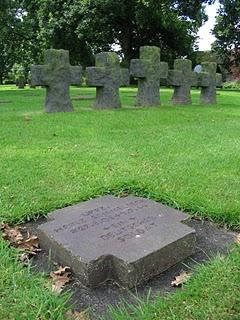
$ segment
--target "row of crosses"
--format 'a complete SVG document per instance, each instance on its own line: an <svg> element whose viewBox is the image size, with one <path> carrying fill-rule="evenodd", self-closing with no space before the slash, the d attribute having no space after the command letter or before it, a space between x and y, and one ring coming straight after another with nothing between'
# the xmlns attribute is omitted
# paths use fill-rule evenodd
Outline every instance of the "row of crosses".
<svg viewBox="0 0 240 320"><path fill-rule="evenodd" d="M191 87L196 86L201 87L201 103L208 104L216 104L216 87L221 86L222 79L220 74L216 73L217 65L212 62L206 62L202 63L202 71L198 73L192 71L192 62L187 59L176 59L174 62L174 70L169 70L167 62L160 62L160 48L153 46L145 46L140 48L140 59L132 59L130 66L130 70L121 68L119 59L116 53L110 52L101 53L96 55L96 66L86 68L87 85L96 87L96 101L93 106L100 109L109 108L117 108L121 107L119 88L122 86L128 86L130 75L138 80L138 91L137 95L136 106L148 107L149 106L158 106L161 104L160 93L160 82L164 79L167 85L173 86L174 92L172 99L172 104L179 104L183 105L192 103L191 96ZM47 112L68 112L73 111L69 90L70 85L81 85L83 71L81 66L71 66L69 60L69 52L65 50L60 50L50 49L45 52L45 65L33 65L31 68L31 86L46 86L47 92L45 106Z"/></svg>

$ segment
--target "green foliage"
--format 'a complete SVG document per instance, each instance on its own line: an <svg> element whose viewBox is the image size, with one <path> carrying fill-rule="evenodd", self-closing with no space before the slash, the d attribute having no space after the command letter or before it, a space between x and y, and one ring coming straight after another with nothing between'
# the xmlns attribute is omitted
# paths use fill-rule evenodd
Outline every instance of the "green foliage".
<svg viewBox="0 0 240 320"><path fill-rule="evenodd" d="M19 38L15 33L16 28L19 26L19 21L17 17L17 9L13 1L1 0L0 3L0 31L1 29L0 36L0 84L2 84L4 76L7 74L14 62L16 55L14 49L18 47L18 42Z"/></svg>
<svg viewBox="0 0 240 320"><path fill-rule="evenodd" d="M27 81L27 74L24 67L20 64L15 63L12 68L10 74L9 72L8 80L13 81L14 81L19 88L22 89L24 88Z"/></svg>
<svg viewBox="0 0 240 320"><path fill-rule="evenodd" d="M213 32L217 39L213 47L214 49L223 60L226 68L233 73L235 77L240 79L240 1L236 0L220 0L220 7L217 18L217 22L214 28Z"/></svg>
<svg viewBox="0 0 240 320"><path fill-rule="evenodd" d="M203 62L217 62L218 60L216 53L215 53L211 51L198 51L196 54L196 62L197 64L201 64Z"/></svg>
<svg viewBox="0 0 240 320"><path fill-rule="evenodd" d="M223 86L224 89L239 90L240 90L240 81L227 81L229 82L225 82Z"/></svg>
<svg viewBox="0 0 240 320"><path fill-rule="evenodd" d="M44 50L48 48L65 49L70 50L70 60L72 64L80 64L87 66L94 64L94 53L112 50L117 51L124 59L123 64L128 66L130 59L138 55L139 47L143 45L156 45L162 47L162 59L171 63L175 57L186 56L191 57L198 29L206 18L203 4L213 2L214 0L189 1L177 0L165 0L161 1L151 0L147 1L143 0L86 0L82 1L76 0L1 0L0 5L0 83L15 63L22 64L27 72L31 64L42 62Z"/></svg>
<svg viewBox="0 0 240 320"><path fill-rule="evenodd" d="M24 78L24 79L26 78L26 74L25 69L21 64L15 63L12 68L10 73L9 78L14 80L16 82L21 79Z"/></svg>
<svg viewBox="0 0 240 320"><path fill-rule="evenodd" d="M70 50L71 63L81 63L85 66L93 63L93 54L102 51L116 50L116 44L120 46L119 54L123 56L126 64L128 65L131 58L136 57L140 46L145 45L157 45L162 47L162 59L171 61L178 56L190 56L192 52L197 31L206 17L204 10L204 3L211 3L212 1L205 0L197 1L192 0L187 2L180 0L165 0L158 2L154 0L144 1L146 0L86 0L82 1L76 0L22 0L23 6L29 14L24 17L24 21L29 21L30 17L34 19L38 26L38 34L44 47L48 47L61 48Z"/></svg>
<svg viewBox="0 0 240 320"><path fill-rule="evenodd" d="M24 66L25 70L29 70L30 64L34 61L38 62L38 54L42 49L39 48L39 43L35 37L34 18L30 24L30 19L27 21L23 20L26 16L26 12L22 6L22 0L1 0L0 3L0 74L0 83L2 83L4 78L6 78L11 69L15 63L20 64Z"/></svg>
<svg viewBox="0 0 240 320"><path fill-rule="evenodd" d="M22 0L22 5L28 13L23 19L23 23L31 25L33 24L35 29L35 37L40 45L40 52L35 56L43 60L43 52L45 48L65 49L70 51L70 62L73 64L81 64L85 66L91 65L95 62L90 48L83 37L78 36L76 33L76 28L79 23L81 23L81 12L79 12L80 16L78 21L73 14L71 8L76 2L81 9L83 1L57 0ZM39 51L39 46L37 48Z"/></svg>
<svg viewBox="0 0 240 320"><path fill-rule="evenodd" d="M165 0L160 2L139 0L127 1L129 0L86 0L83 5L74 4L71 11L77 16L80 11L79 21L82 21L77 26L76 32L79 36L84 37L91 46L94 52L109 50L117 43L120 47L119 54L123 55L126 65L128 65L130 60L138 54L139 47L145 45L156 45L162 47L162 59L171 61L177 56L189 56L193 50L193 46L198 28L206 17L202 6L205 1L190 1L187 5L182 1L177 1Z"/></svg>

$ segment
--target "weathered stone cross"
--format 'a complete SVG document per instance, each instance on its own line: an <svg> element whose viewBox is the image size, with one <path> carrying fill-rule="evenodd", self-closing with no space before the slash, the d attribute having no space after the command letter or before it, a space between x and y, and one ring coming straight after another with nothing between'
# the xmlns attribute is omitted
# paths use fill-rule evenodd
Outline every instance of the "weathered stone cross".
<svg viewBox="0 0 240 320"><path fill-rule="evenodd" d="M96 99L97 99L93 106L94 107L99 109L112 108L120 108L121 106L119 91L120 86L127 85L129 84L129 73L128 69L121 69L120 66L119 59L116 53L112 52L104 52L96 55L96 67L88 67L86 70L87 84L90 86L94 86L97 88Z"/></svg>
<svg viewBox="0 0 240 320"><path fill-rule="evenodd" d="M160 105L160 79L166 79L168 74L168 64L164 62L160 62L160 48L153 46L145 46L140 48L140 59L132 59L130 67L130 73L133 77L138 78L138 91L136 105L139 106L156 106Z"/></svg>
<svg viewBox="0 0 240 320"><path fill-rule="evenodd" d="M31 68L31 73L32 77L31 84L34 86L42 86L46 87L47 91L46 99L45 104L46 112L69 112L73 111L73 108L69 92L69 86L72 84L81 84L82 74L82 66L71 66L69 62L69 51L50 49L45 51L45 65L33 65Z"/></svg>
<svg viewBox="0 0 240 320"><path fill-rule="evenodd" d="M185 59L176 59L174 62L174 70L170 70L168 74L168 83L174 87L174 93L172 99L172 103L175 104L190 104L192 103L191 94L191 86L197 86L198 84L198 77L196 73L192 71L192 64L191 60Z"/></svg>
<svg viewBox="0 0 240 320"><path fill-rule="evenodd" d="M217 68L217 64L213 62L204 62L200 65L202 65L202 72L199 73L199 86L201 86L201 98L200 96L201 103L206 104L215 104L217 103L216 94L216 87L221 87L222 83L222 75L218 73L216 73Z"/></svg>

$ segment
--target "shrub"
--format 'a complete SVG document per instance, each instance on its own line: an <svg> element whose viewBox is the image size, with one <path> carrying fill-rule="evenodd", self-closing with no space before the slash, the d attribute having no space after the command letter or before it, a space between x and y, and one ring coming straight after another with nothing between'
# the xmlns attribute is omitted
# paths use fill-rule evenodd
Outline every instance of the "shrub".
<svg viewBox="0 0 240 320"><path fill-rule="evenodd" d="M225 82L223 86L223 89L229 89L236 90L240 90L240 81L228 81L230 82Z"/></svg>
<svg viewBox="0 0 240 320"><path fill-rule="evenodd" d="M15 63L12 68L9 76L12 80L13 78L16 84L19 88L24 88L25 85L27 81L26 80L26 73L24 67L20 64Z"/></svg>

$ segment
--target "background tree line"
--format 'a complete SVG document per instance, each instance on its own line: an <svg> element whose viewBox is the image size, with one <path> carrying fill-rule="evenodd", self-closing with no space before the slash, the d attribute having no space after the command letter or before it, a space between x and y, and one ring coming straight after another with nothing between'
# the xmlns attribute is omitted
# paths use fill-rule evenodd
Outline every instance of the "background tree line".
<svg viewBox="0 0 240 320"><path fill-rule="evenodd" d="M194 60L194 53L197 49L196 42L198 30L207 19L205 12L205 6L214 2L214 0L93 0L0 0L0 79L1 83L11 69L14 63L18 63L28 70L30 64L42 62L43 53L46 48L62 48L70 51L71 63L86 66L94 64L94 54L104 50L115 50L122 58L123 64L128 66L130 60L138 55L139 47L143 45L156 45L162 48L162 60L167 61L171 64L176 57L188 57ZM226 65L229 52L233 48L238 54L239 42L239 18L240 14L239 1L235 0L222 1L217 24L214 31L217 37L215 48L224 57ZM224 46L227 37L228 47Z"/></svg>

